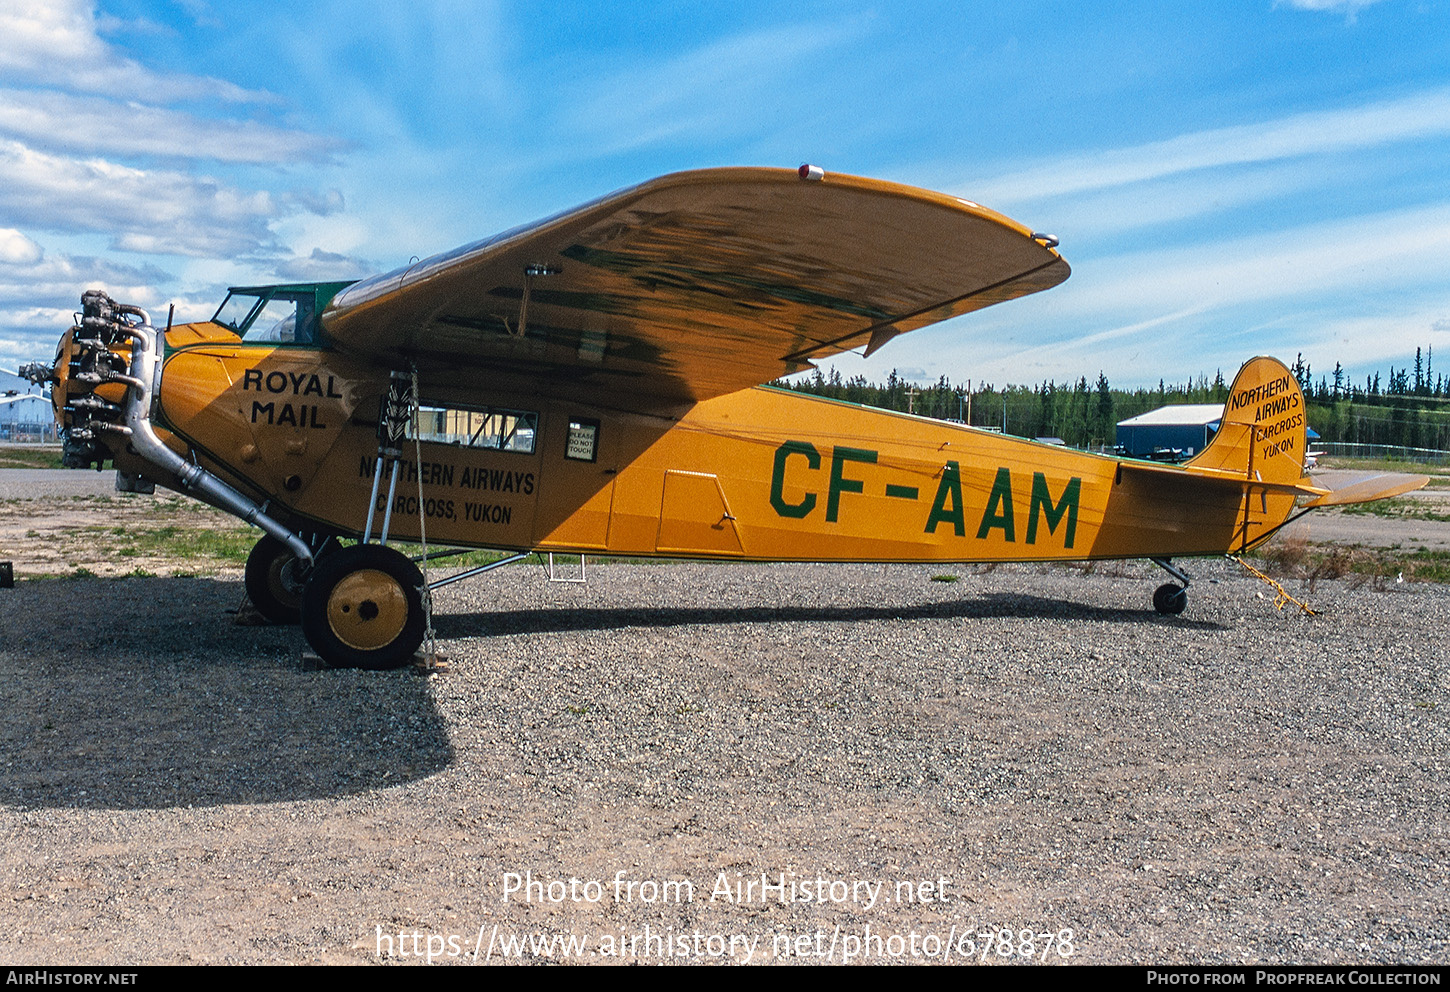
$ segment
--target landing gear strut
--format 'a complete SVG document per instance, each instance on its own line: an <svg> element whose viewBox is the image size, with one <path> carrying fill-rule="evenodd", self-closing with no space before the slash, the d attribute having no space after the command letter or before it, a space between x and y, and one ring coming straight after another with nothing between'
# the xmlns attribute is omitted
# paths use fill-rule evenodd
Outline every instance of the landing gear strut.
<svg viewBox="0 0 1450 992"><path fill-rule="evenodd" d="M1182 613L1186 607L1189 578L1186 573L1171 564L1171 560L1166 558L1153 558L1152 561L1183 584L1166 583L1158 587L1153 594L1153 604L1156 611L1162 615L1176 616Z"/></svg>
<svg viewBox="0 0 1450 992"><path fill-rule="evenodd" d="M401 467L401 444L418 411L415 376L394 371L380 410L378 430L379 445L362 544L340 550L316 563L302 590L300 603L301 627L309 644L329 665L377 670L401 667L411 659L428 631L424 578L416 565L401 553L387 546L396 489ZM381 531L376 544L370 543L383 469L391 462L391 474Z"/></svg>

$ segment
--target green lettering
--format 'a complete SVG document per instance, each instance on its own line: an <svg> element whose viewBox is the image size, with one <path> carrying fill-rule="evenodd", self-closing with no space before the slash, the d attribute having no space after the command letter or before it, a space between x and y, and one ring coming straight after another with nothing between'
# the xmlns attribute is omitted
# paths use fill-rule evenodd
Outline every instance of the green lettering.
<svg viewBox="0 0 1450 992"><path fill-rule="evenodd" d="M814 446L807 442L795 441L787 441L778 448L775 454L770 497L771 504L779 516L794 519L804 518L815 508L817 500L816 494L807 492L799 503L792 504L785 501L783 493L786 461L793 453L806 457L809 470L817 470L820 466L820 456Z"/></svg>
<svg viewBox="0 0 1450 992"><path fill-rule="evenodd" d="M864 484L861 480L847 479L843 477L843 465L848 461L874 464L877 460L877 451L838 446L834 450L833 455L826 516L827 522L837 522L841 492L859 493L863 491Z"/></svg>
<svg viewBox="0 0 1450 992"><path fill-rule="evenodd" d="M934 533L939 522L948 522L952 524L956 536L964 536L965 532L963 505L960 483L959 463L955 461L948 461L943 470L941 479L925 529L925 533ZM950 508L946 507L949 499L951 504Z"/></svg>
<svg viewBox="0 0 1450 992"><path fill-rule="evenodd" d="M1010 472L1008 468L1002 466L997 472L991 493L977 533L977 539L985 539L992 528L1001 528L1004 532L1004 537L1007 542L1015 542L1015 526Z"/></svg>
<svg viewBox="0 0 1450 992"><path fill-rule="evenodd" d="M1035 544L1039 512L1046 518L1049 535L1053 533L1066 512L1067 522L1064 534L1064 549L1073 549L1080 496L1080 478L1074 477L1068 482L1061 499L1054 506L1044 473L1034 472L1030 511L1025 543Z"/></svg>

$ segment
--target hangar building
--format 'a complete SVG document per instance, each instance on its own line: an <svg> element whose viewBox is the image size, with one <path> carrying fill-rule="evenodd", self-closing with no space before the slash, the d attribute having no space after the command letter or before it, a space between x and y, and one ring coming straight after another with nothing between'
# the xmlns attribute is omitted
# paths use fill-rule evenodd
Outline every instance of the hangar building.
<svg viewBox="0 0 1450 992"><path fill-rule="evenodd" d="M1148 458L1178 450L1183 458L1191 457L1201 451L1214 436L1223 414L1224 404L1169 405L1119 422L1116 426L1116 444L1130 457Z"/></svg>
<svg viewBox="0 0 1450 992"><path fill-rule="evenodd" d="M33 394L21 394L18 389L0 389L0 441L19 440L53 440L53 435L50 431L54 416L49 396ZM20 382L22 389L29 384Z"/></svg>

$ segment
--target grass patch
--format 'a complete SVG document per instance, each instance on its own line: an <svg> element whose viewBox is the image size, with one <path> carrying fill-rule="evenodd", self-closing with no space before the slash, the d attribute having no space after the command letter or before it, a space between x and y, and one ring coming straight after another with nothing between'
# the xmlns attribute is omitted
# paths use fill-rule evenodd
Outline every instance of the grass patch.
<svg viewBox="0 0 1450 992"><path fill-rule="evenodd" d="M1392 499L1358 504L1352 504L1339 508L1340 512L1350 515L1368 515L1392 519L1409 519L1440 522L1450 522L1450 513L1440 512L1418 504L1415 500L1398 500Z"/></svg>
<svg viewBox="0 0 1450 992"><path fill-rule="evenodd" d="M1321 457L1318 461L1318 467L1324 469L1367 471L1409 472L1434 477L1438 476L1450 481L1450 466L1427 463L1391 457L1379 458L1330 457Z"/></svg>
<svg viewBox="0 0 1450 992"><path fill-rule="evenodd" d="M0 469L58 469L63 467L61 463L61 447L34 447L6 445L0 445Z"/></svg>
<svg viewBox="0 0 1450 992"><path fill-rule="evenodd" d="M954 583L958 581L958 576L951 574L940 574L932 576L930 581L934 582L949 583Z"/></svg>
<svg viewBox="0 0 1450 992"><path fill-rule="evenodd" d="M1393 573L1395 577L1402 575L1406 581L1425 581L1443 583L1450 582L1450 551L1426 549L1419 549L1412 552L1393 550L1381 553L1385 574Z"/></svg>
<svg viewBox="0 0 1450 992"><path fill-rule="evenodd" d="M1450 550L1419 549L1312 546L1303 541L1283 540L1253 554L1268 575L1280 578L1293 578L1307 581L1311 592L1320 580L1348 579L1353 589L1370 582L1377 589L1382 590L1400 581L1450 583Z"/></svg>
<svg viewBox="0 0 1450 992"><path fill-rule="evenodd" d="M203 560L225 564L243 565L259 535L254 529L240 525L221 525L213 528L169 525L159 527L137 524L125 528L105 527L83 528L88 542L109 557L128 559L139 558L154 558L189 562Z"/></svg>
<svg viewBox="0 0 1450 992"><path fill-rule="evenodd" d="M472 550L460 554L434 559L428 562L429 569L462 568L471 568L489 564L507 557L513 553L487 550ZM388 546L397 550L408 558L415 558L422 553L422 546L418 544L390 541ZM448 545L429 544L430 553L448 549Z"/></svg>

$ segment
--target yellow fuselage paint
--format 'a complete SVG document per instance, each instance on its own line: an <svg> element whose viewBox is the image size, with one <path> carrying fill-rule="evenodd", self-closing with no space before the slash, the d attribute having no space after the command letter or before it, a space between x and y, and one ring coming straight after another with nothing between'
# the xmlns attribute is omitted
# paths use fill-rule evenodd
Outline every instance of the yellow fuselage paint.
<svg viewBox="0 0 1450 992"><path fill-rule="evenodd" d="M416 540L423 517L429 543L632 555L828 561L968 561L1047 560L1213 554L1255 542L1287 515L1293 495L1245 492L1242 486L1183 471L1143 466L946 423L756 387L658 414L620 411L549 397L491 392L485 375L471 372L448 384L421 382L423 403L494 406L539 414L532 454L407 440L393 498L392 534ZM215 334L212 324L175 328L163 374L159 413L177 451L192 452L300 528L359 534L364 527L378 446L376 427L387 374L331 350L242 344ZM597 424L589 450L570 449L570 423ZM389 478L385 473L376 509L385 509Z"/></svg>

